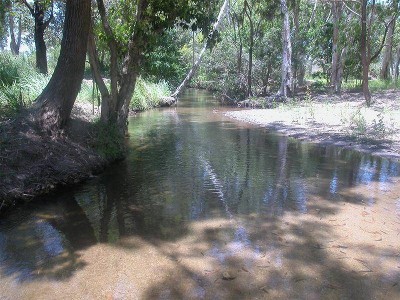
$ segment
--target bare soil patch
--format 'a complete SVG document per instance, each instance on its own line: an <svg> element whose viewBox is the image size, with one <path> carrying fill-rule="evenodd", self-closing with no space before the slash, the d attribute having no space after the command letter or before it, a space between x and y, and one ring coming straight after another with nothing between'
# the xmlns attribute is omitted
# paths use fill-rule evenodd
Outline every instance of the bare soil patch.
<svg viewBox="0 0 400 300"><path fill-rule="evenodd" d="M93 126L93 117L89 108L82 104L78 104L74 109L69 124L63 133L56 137L43 133L25 118L21 117L14 120L0 122L0 213L21 201L32 199L37 196L44 194L61 186L80 182L103 170L108 162L92 148L93 140L96 136Z"/></svg>

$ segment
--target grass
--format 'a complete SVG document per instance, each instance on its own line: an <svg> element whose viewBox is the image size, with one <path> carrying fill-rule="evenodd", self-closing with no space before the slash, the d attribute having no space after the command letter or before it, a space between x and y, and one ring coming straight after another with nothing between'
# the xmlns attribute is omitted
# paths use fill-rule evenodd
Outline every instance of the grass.
<svg viewBox="0 0 400 300"><path fill-rule="evenodd" d="M88 80L83 80L81 84L81 87L76 100L78 102L83 102L92 103L94 99L93 98L93 86L92 81ZM97 103L97 98L96 100L97 95L95 92L95 103Z"/></svg>
<svg viewBox="0 0 400 300"><path fill-rule="evenodd" d="M163 103L163 97L169 96L171 93L170 89L168 85L165 81L161 81L157 83L152 83L147 81L140 77L139 76L136 86L135 91L131 103L130 108L135 111L140 111L147 110L152 108L161 106Z"/></svg>
<svg viewBox="0 0 400 300"><path fill-rule="evenodd" d="M377 92L392 89L400 89L400 80L396 81L395 80L391 80L371 79L373 80L369 80L369 87L371 92ZM354 80L348 80L347 82L343 82L343 89L345 90L349 90L360 89L361 91L362 85L362 81L360 80L356 80L352 79Z"/></svg>
<svg viewBox="0 0 400 300"><path fill-rule="evenodd" d="M375 80L370 80L369 83L369 87L371 92L373 92L391 89L400 89L400 81L390 80L383 80L377 79Z"/></svg>
<svg viewBox="0 0 400 300"><path fill-rule="evenodd" d="M29 106L40 94L49 81L50 77L37 72L35 68L25 56L14 56L9 53L4 52L0 54L0 112L2 117L9 117L19 112L23 108Z"/></svg>
<svg viewBox="0 0 400 300"><path fill-rule="evenodd" d="M393 80L370 79L369 82L369 87L371 92L375 92L387 90L392 89L400 89L400 80ZM307 81L309 81L314 92L323 92L327 90L327 83L325 79L319 78L306 78ZM346 81L343 79L342 86L342 91L357 90L361 90L362 86L362 80L358 79L350 79Z"/></svg>
<svg viewBox="0 0 400 300"><path fill-rule="evenodd" d="M355 105L348 103L333 103L328 100L319 102L313 101L306 96L304 101L289 101L286 103L281 103L275 107L277 114L282 116L287 121L295 125L302 125L308 127L313 127L313 124L326 124L326 126L333 128L339 126L347 136L360 141L367 141L387 139L391 139L393 135L398 131L395 129L400 127L398 112L387 108L382 110L380 107L370 107Z"/></svg>
<svg viewBox="0 0 400 300"><path fill-rule="evenodd" d="M50 79L50 75L45 75L38 73L29 58L22 55L18 56L14 56L6 52L0 53L0 114L2 118L6 118L11 117L18 113L22 108L29 107L40 94ZM142 111L163 105L163 97L169 96L171 92L168 84L164 81L153 83L147 81L142 78L138 78L136 88L131 103L131 109L135 111ZM93 87L91 81L83 80L77 99L78 102L84 102L93 103Z"/></svg>

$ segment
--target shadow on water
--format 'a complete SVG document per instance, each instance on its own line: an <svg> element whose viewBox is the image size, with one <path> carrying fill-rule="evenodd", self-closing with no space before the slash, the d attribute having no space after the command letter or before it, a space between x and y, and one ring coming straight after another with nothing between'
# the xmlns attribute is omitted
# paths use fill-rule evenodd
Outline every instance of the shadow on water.
<svg viewBox="0 0 400 300"><path fill-rule="evenodd" d="M160 255L173 262L173 268L160 269L159 279L149 283L142 297L149 299L171 299L194 298L233 299L272 297L294 297L301 298L340 297L346 299L400 296L400 255L397 245L378 243L379 236L394 235L388 231L399 231L400 197L395 185L399 180L399 165L391 161L333 147L318 147L279 136L266 134L264 130L257 128L244 128L223 119L211 111L212 99L204 98L202 103L182 101L176 108L144 113L131 122L131 150L128 158L112 167L104 174L79 188L22 208L0 222L0 276L11 277L18 283L50 280L63 281L72 278L89 264L82 257L86 250L101 243L108 244L117 249L140 252L141 244L133 236L156 248ZM370 223L352 223L353 216L361 222L372 220L378 224L377 216L386 218L386 227L369 229ZM356 238L357 233L371 235L368 242ZM386 215L375 212L386 209Z"/></svg>

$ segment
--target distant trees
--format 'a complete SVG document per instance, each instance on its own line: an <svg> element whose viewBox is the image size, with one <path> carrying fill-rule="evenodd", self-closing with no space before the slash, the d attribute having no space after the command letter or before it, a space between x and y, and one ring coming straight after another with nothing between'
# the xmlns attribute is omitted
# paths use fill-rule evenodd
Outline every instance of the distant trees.
<svg viewBox="0 0 400 300"><path fill-rule="evenodd" d="M21 44L22 34L22 23L21 16L18 17L17 27L16 29L13 13L9 13L8 20L9 18L9 24L10 44L10 49L12 53L12 54L17 55L19 54Z"/></svg>
<svg viewBox="0 0 400 300"><path fill-rule="evenodd" d="M314 81L333 93L340 94L344 82L356 86L363 81L363 66L362 53L365 49L368 65L368 79L379 77L389 79L396 78L400 64L400 51L398 46L400 35L397 31L399 6L398 0L382 1L358 1L332 0L325 1L311 0L271 1L265 2L238 0L231 4L229 11L230 18L223 26L221 51L216 47L200 69L200 78L206 78L207 85L214 84L214 88L220 90L227 99L237 99L252 95L258 96L271 93L274 88L280 94L289 94ZM362 44L362 3L365 9L365 44ZM290 42L291 59L288 58ZM261 34L256 33L259 26ZM325 79L324 84L320 79Z"/></svg>
<svg viewBox="0 0 400 300"><path fill-rule="evenodd" d="M25 0L20 0L28 9L31 15L34 19L34 37L36 53L36 66L40 73L46 74L48 73L47 58L47 51L46 44L44 38L44 33L46 29L49 25L53 18L53 13L54 5L53 0L49 1L43 0L42 1L36 0L31 5ZM46 20L46 11L50 9L50 12Z"/></svg>
<svg viewBox="0 0 400 300"><path fill-rule="evenodd" d="M213 37L213 35L217 33L225 15L228 8L228 0L224 0L224 1L220 9L220 11L216 21L213 26L209 38L207 38L204 42L203 48L202 49L197 59L193 64L191 69L189 71L184 79L172 95L173 97L177 97L181 94L183 90L189 83L193 77L196 73L199 67L203 57L207 49L207 48ZM251 95L251 83L250 86L250 90L249 95ZM249 70L251 70L251 67L249 67Z"/></svg>
<svg viewBox="0 0 400 300"><path fill-rule="evenodd" d="M117 125L123 131L127 124L128 110L138 76L149 76L152 80L167 79L175 85L187 74L182 84L177 87L174 95L178 96L193 78L199 86L216 89L229 101L253 96L279 95L285 98L296 93L306 85L313 85L340 94L343 82L360 82L368 106L372 102L368 84L370 79L379 77L385 80L398 79L400 64L399 1L291 0L239 0L232 2L225 0L200 1L168 0L98 0L94 1L22 0L0 0L0 29L2 45L9 44L10 51L17 55L24 41L35 45L36 66L41 73L48 73L46 42L52 41L58 32L49 30L55 25L61 26L63 18L60 14L66 4L66 20L59 61L48 86L39 98L36 105L43 125L51 131L64 125L68 119L83 75L86 47L93 76L102 98L101 119L104 123ZM88 16L87 6L88 2L93 5L93 14ZM81 13L73 12L80 4L84 9ZM35 26L29 28L28 18ZM204 46L195 48L194 44Z"/></svg>

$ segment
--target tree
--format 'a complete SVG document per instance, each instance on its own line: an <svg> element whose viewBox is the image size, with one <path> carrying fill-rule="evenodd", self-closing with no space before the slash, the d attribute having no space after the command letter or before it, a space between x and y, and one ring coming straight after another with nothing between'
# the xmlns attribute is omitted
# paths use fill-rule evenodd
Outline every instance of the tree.
<svg viewBox="0 0 400 300"><path fill-rule="evenodd" d="M7 34L7 27L6 16L8 9L9 11L10 1L8 0L0 0L0 50L3 50L4 47L6 42Z"/></svg>
<svg viewBox="0 0 400 300"><path fill-rule="evenodd" d="M36 101L34 105L34 117L44 129L52 133L58 132L66 124L69 117L83 78L90 22L91 0L67 0L64 27L60 55L54 72L48 84Z"/></svg>
<svg viewBox="0 0 400 300"><path fill-rule="evenodd" d="M389 22L385 24L384 33L380 44L375 54L371 55L371 38L370 34L374 16L375 12L376 0L373 0L371 4L371 9L370 18L367 26L367 12L368 0L362 0L361 7L361 50L362 72L362 89L366 102L367 106L371 106L371 94L369 90L369 70L371 62L375 60L379 55L383 49L387 34L390 27L391 23L393 23L397 15L396 11L394 15Z"/></svg>
<svg viewBox="0 0 400 300"><path fill-rule="evenodd" d="M380 72L380 78L385 80L389 79L390 73L390 63L392 59L392 55L393 41L395 32L396 22L396 17L398 13L398 2L397 0L393 0L392 5L395 16L389 26L388 32L386 37L385 50L383 55L382 64Z"/></svg>
<svg viewBox="0 0 400 300"><path fill-rule="evenodd" d="M208 44L210 41L209 39L204 42L204 43L203 47L196 61L188 73L185 78L172 95L172 97L178 97L183 91L196 73L199 67L202 60L203 56L206 51ZM224 0L224 2L221 8L217 19L213 26L212 33L211 31L210 38L218 31L218 30L225 15L229 2L228 0Z"/></svg>
<svg viewBox="0 0 400 300"><path fill-rule="evenodd" d="M89 34L89 56L93 74L102 96L101 120L105 123L117 124L122 131L126 131L126 123L128 114L129 104L132 97L139 71L139 67L146 42L144 32L141 27L143 19L146 18L145 12L149 5L148 0L138 0L136 11L135 25L126 50L122 71L120 73L118 63L119 59L117 38L112 29L106 13L106 9L103 0L97 0L97 5L110 54L110 78L111 84L109 92L99 72L98 61L93 33Z"/></svg>
<svg viewBox="0 0 400 300"><path fill-rule="evenodd" d="M297 85L302 86L304 85L305 69L305 57L306 59L305 50L305 33L304 26L301 26L300 22L301 12L301 0L292 0L294 29L293 36L294 45L293 50L293 68L294 90L295 90Z"/></svg>
<svg viewBox="0 0 400 300"><path fill-rule="evenodd" d="M338 47L339 35L339 24L342 12L342 3L337 1L332 1L332 10L333 26L332 49L332 61L331 70L330 85L330 89L332 93L340 93L340 89L339 87L341 79L340 76L340 69L341 65L340 58L340 52Z"/></svg>
<svg viewBox="0 0 400 300"><path fill-rule="evenodd" d="M286 98L291 91L292 87L292 51L290 35L290 29L289 12L286 0L281 0L281 12L283 17L282 38L282 63L281 70L282 74L281 81L281 86L278 95Z"/></svg>
<svg viewBox="0 0 400 300"><path fill-rule="evenodd" d="M45 16L48 5L47 1L41 1L35 0L32 6L26 0L22 0L23 4L29 9L31 15L34 19L34 36L36 52L36 66L40 73L46 74L48 73L47 60L47 51L46 44L44 40L44 33L46 29L49 25L53 18L53 7L54 3L51 0L51 8L50 15L46 21Z"/></svg>
<svg viewBox="0 0 400 300"><path fill-rule="evenodd" d="M362 88L363 94L365 98L367 106L370 106L371 102L371 95L369 89L369 83L368 79L369 73L369 68L370 62L367 47L367 4L368 0L362 0L361 7L361 49L362 71Z"/></svg>
<svg viewBox="0 0 400 300"><path fill-rule="evenodd" d="M18 21L17 38L16 38L15 34L15 30L14 17L12 12L10 10L9 15L9 21L10 41L10 48L11 52L15 55L18 55L20 50L21 41L22 35L22 26L21 17L20 15Z"/></svg>
<svg viewBox="0 0 400 300"><path fill-rule="evenodd" d="M254 40L255 31L254 16L253 17L254 11L254 5L252 2L245 0L244 5L244 11L249 23L249 61L248 65L247 82L247 96L253 96L252 89L252 78L253 62Z"/></svg>
<svg viewBox="0 0 400 300"><path fill-rule="evenodd" d="M201 28L207 36L210 30L209 20L213 18L213 1L205 3L201 1L148 0L126 1L117 1L113 7L109 7L108 12L103 0L97 0L97 6L101 19L102 35L105 39L110 56L110 77L111 83L110 90L102 88L102 105L101 120L107 123L116 124L122 132L126 132L129 107L138 75L141 74L144 60L157 46L157 40L167 31L177 25L188 29L191 23L192 29ZM89 43L89 47L93 47L89 52L92 56L91 64L98 62L93 55L96 55L96 51L92 51L94 47L93 40ZM98 85L104 87L101 76L94 76ZM124 11L119 11L118 6L125 7Z"/></svg>

